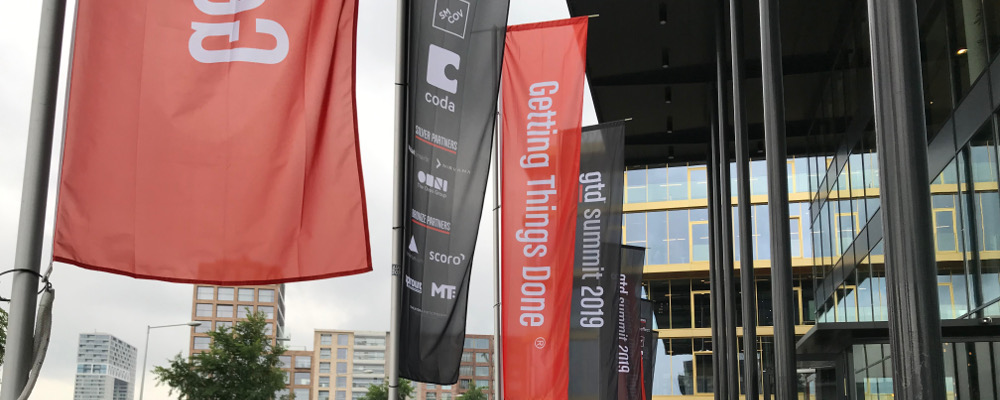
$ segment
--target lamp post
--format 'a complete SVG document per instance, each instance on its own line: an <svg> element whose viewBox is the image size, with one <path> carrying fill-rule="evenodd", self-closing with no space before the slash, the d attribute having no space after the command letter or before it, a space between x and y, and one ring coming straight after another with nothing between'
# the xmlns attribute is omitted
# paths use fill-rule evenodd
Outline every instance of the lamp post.
<svg viewBox="0 0 1000 400"><path fill-rule="evenodd" d="M148 354L148 347L150 330L156 328L160 328L181 326L185 326L196 327L202 325L202 323L198 321L191 321L186 323L156 326L151 326L147 325L147 333L144 347L143 368L141 378L139 400L143 400L144 385Z"/></svg>

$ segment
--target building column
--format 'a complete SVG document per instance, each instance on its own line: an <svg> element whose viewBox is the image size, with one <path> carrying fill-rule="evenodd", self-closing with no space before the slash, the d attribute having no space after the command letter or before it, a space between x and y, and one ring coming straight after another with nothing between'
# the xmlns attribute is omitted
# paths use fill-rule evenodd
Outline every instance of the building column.
<svg viewBox="0 0 1000 400"><path fill-rule="evenodd" d="M794 327L794 314L792 268L791 264L786 141L783 90L783 80L779 9L777 0L760 0L760 26L765 140L768 188L768 202L770 231L771 277L774 324L774 358L775 394L777 400L788 400L797 399L796 353Z"/></svg>
<svg viewBox="0 0 1000 400"><path fill-rule="evenodd" d="M706 169L708 180L708 211L710 232L709 239L709 246L711 250L709 269L710 279L711 317L713 377L713 387L714 399L719 400L726 399L728 388L727 381L725 377L725 350L724 309L724 297L721 271L722 267L723 252L720 245L722 241L720 237L721 228L718 195L719 197L718 158L718 113L715 104L709 104L710 135L709 152L709 159ZM709 100L714 102L714 93L709 93Z"/></svg>
<svg viewBox="0 0 1000 400"><path fill-rule="evenodd" d="M726 59L724 35L726 23L725 16L726 4L725 0L717 0L718 7L716 22L716 64L717 74L716 90L717 110L716 114L718 131L717 135L718 155L716 160L718 169L717 177L719 185L719 192L716 201L719 212L719 234L721 254L721 265L722 302L723 312L721 325L723 341L722 351L725 359L724 364L723 377L726 381L724 386L726 399L739 400L739 364L736 328L735 275L734 276L731 190L728 147L726 131L726 74L725 63Z"/></svg>
<svg viewBox="0 0 1000 400"><path fill-rule="evenodd" d="M936 268L929 182L926 132L916 3L911 0L868 0L876 130L880 171L881 212L884 229L886 275L889 311L889 336L891 348L894 393L899 398L908 400L941 399L945 397L941 330L937 291Z"/></svg>
<svg viewBox="0 0 1000 400"><path fill-rule="evenodd" d="M758 398L759 366L757 361L756 308L756 295L753 265L754 261L749 176L749 149L747 129L745 97L743 92L745 83L743 21L742 0L729 0L731 68L732 72L733 114L733 123L736 148L738 207L740 238L740 265L744 367L744 393L747 398Z"/></svg>

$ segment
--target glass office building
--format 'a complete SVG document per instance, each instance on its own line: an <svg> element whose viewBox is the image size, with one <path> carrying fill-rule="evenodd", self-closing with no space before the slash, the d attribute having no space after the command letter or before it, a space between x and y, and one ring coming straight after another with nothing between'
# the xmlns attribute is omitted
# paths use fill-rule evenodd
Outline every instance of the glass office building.
<svg viewBox="0 0 1000 400"><path fill-rule="evenodd" d="M1000 0L917 0L916 5L927 150L927 182L896 181L881 175L879 151L896 143L876 143L876 104L868 4L842 0L803 3L779 0L787 141L788 247L791 258L798 397L810 399L895 399L890 342L889 288L894 284L887 270L911 268L906 262L886 263L885 238L893 232L909 230L906 220L901 227L884 227L882 201L887 193L915 184L928 185L933 242L941 335L944 384L947 399L1000 399L1000 202L997 140L1000 120ZM711 300L712 226L709 209L712 174L709 139L720 120L733 150L733 97L729 63L728 2L606 2L568 0L572 15L601 15L590 23L588 75L598 117L603 122L629 118L623 243L647 248L644 278L645 296L653 301L660 341L655 364L654 399L719 398ZM759 382L761 398L771 398L775 384L771 259L767 169L765 165L760 46L757 1L743 5L747 80L743 83L747 115L751 224L756 307ZM732 190L732 249L737 276L741 264L737 192ZM735 158L729 150L730 186L737 187ZM742 316L738 284L734 309L739 327ZM720 104L716 91L720 83L727 87ZM726 43L717 52L719 31ZM719 66L728 70L717 79Z"/></svg>

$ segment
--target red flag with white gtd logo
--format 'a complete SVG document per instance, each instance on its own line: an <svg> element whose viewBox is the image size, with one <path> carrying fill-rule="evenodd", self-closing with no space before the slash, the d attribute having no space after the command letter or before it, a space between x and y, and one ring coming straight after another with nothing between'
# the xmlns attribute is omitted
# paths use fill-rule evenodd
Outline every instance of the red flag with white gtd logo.
<svg viewBox="0 0 1000 400"><path fill-rule="evenodd" d="M357 0L176 0L80 0L78 8L54 249L54 259L91 269L166 281L241 284L276 283L369 272L371 265L358 142L354 88Z"/></svg>
<svg viewBox="0 0 1000 400"><path fill-rule="evenodd" d="M504 394L508 399L559 400L568 398L569 335L576 234L582 108L583 104L587 18L580 18L508 27L506 38L502 80L502 286L502 322Z"/></svg>

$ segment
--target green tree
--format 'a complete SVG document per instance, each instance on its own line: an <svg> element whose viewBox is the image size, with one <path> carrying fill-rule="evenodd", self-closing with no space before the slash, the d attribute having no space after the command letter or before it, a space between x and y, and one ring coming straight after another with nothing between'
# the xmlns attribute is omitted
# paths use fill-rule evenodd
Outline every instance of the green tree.
<svg viewBox="0 0 1000 400"><path fill-rule="evenodd" d="M2 365L5 354L5 347L7 334L8 314L6 310L0 308L0 365Z"/></svg>
<svg viewBox="0 0 1000 400"><path fill-rule="evenodd" d="M386 380L383 383L375 385L375 384L368 386L368 392L360 399L365 400L388 400L388 385ZM414 394L414 388L409 380L403 379L399 379L399 392L400 400L412 398Z"/></svg>
<svg viewBox="0 0 1000 400"><path fill-rule="evenodd" d="M466 392L457 398L457 400L486 400L487 398L486 394L481 390L484 389L473 384Z"/></svg>
<svg viewBox="0 0 1000 400"><path fill-rule="evenodd" d="M279 357L286 350L280 344L271 346L269 337L265 333L266 315L259 311L238 322L232 329L222 327L209 333L212 340L209 350L192 356L187 360L179 354L170 361L169 367L157 366L154 371L158 382L168 385L172 396L176 391L181 400L272 400L277 391L285 388L284 375L279 366Z"/></svg>

